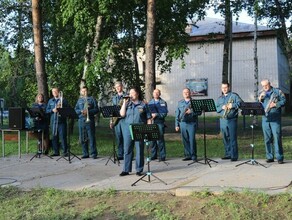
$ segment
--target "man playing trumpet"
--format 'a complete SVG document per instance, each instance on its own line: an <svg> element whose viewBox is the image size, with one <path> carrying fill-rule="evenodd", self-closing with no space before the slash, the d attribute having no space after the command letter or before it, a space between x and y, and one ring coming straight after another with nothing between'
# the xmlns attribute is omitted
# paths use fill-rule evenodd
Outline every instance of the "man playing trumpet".
<svg viewBox="0 0 292 220"><path fill-rule="evenodd" d="M78 120L79 132L79 137L82 147L83 159L88 158L89 158L88 143L89 141L90 150L90 154L93 159L97 159L97 151L95 133L95 126L94 115L98 113L98 106L96 101L92 96L88 96L88 91L87 87L83 87L80 91L80 95L81 95L76 104L75 109L76 112L79 118Z"/></svg>
<svg viewBox="0 0 292 220"><path fill-rule="evenodd" d="M66 118L62 117L61 116L58 111L58 109L64 107L68 107L68 102L64 99L61 91L59 91L59 88L54 87L53 89L52 87L52 92L53 98L51 98L48 102L46 109L46 113L50 115L50 125L52 137L52 142L53 154L50 156L59 156L59 143L58 145L59 140L58 139L60 138L63 154L63 156L67 156L68 154L67 137L67 125Z"/></svg>
<svg viewBox="0 0 292 220"><path fill-rule="evenodd" d="M286 99L284 93L279 89L272 87L268 79L263 79L261 83L263 90L259 96L259 102L261 102L265 110L265 115L262 116L262 130L263 130L265 146L267 162L269 163L274 162L274 155L277 159L279 164L282 164L284 159L283 152L282 143L281 136L282 138L281 129L281 108L286 104ZM274 144L274 153L272 147Z"/></svg>
<svg viewBox="0 0 292 220"><path fill-rule="evenodd" d="M222 95L218 99L216 105L217 113L221 114L220 121L220 127L221 133L223 137L223 141L225 150L225 154L222 158L223 160L228 159L232 161L237 161L238 157L238 153L237 132L238 110L241 104L242 100L238 94L230 91L230 86L228 82L222 82L221 87Z"/></svg>

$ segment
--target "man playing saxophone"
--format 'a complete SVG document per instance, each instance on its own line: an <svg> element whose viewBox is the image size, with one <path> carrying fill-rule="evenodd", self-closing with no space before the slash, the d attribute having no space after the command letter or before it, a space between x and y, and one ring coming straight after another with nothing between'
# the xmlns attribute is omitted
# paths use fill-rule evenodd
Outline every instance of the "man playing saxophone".
<svg viewBox="0 0 292 220"><path fill-rule="evenodd" d="M61 116L58 111L58 109L64 107L68 107L68 102L64 99L61 91L57 87L53 87L55 88L52 88L52 93L53 97L49 100L46 109L46 113L50 115L50 124L51 134L53 153L51 156L59 156L59 145L58 143L60 138L63 154L63 156L67 156L68 154L67 137L67 125L66 118L62 117Z"/></svg>
<svg viewBox="0 0 292 220"><path fill-rule="evenodd" d="M230 86L228 82L222 82L221 87L222 95L218 99L216 105L217 113L221 114L220 123L220 127L221 133L223 137L223 142L225 150L225 154L222 158L223 160L228 159L232 161L237 161L238 157L238 153L237 132L238 110L242 102L242 100L238 94L230 91Z"/></svg>
<svg viewBox="0 0 292 220"><path fill-rule="evenodd" d="M97 102L92 96L88 96L88 89L87 87L83 87L80 91L80 95L81 95L76 104L75 109L76 112L79 118L78 120L79 132L79 137L82 147L82 152L83 154L81 158L86 159L84 158L89 158L90 154L93 159L97 159L97 151L95 133L95 126L94 115L98 113L98 107ZM90 147L90 153L88 150L88 142Z"/></svg>
<svg viewBox="0 0 292 220"><path fill-rule="evenodd" d="M262 116L262 128L264 136L264 140L266 153L267 162L269 163L274 162L274 157L276 158L279 164L282 164L284 159L283 152L282 142L281 137L282 137L281 128L281 108L286 104L286 99L284 93L279 89L272 87L268 79L263 79L261 83L263 89L259 96L259 102L261 102L265 110L265 115ZM274 153L273 150L273 144L274 146Z"/></svg>
<svg viewBox="0 0 292 220"><path fill-rule="evenodd" d="M118 160L123 160L124 156L124 147L123 143L124 143L123 139L122 126L124 119L122 118L115 118L115 117L111 119L110 124L110 128L114 130L118 152L117 151ZM123 103L123 99L126 95L126 92L123 91L123 85L121 81L117 81L114 86L116 93L112 98L112 104L115 105L119 106L121 107Z"/></svg>

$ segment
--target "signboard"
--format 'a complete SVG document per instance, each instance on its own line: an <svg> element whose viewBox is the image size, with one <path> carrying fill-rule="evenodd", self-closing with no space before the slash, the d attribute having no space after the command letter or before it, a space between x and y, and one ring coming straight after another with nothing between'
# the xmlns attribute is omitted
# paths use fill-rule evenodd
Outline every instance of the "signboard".
<svg viewBox="0 0 292 220"><path fill-rule="evenodd" d="M191 93L191 96L207 96L208 94L208 79L206 78L198 78L194 79L186 79L186 87L190 89Z"/></svg>

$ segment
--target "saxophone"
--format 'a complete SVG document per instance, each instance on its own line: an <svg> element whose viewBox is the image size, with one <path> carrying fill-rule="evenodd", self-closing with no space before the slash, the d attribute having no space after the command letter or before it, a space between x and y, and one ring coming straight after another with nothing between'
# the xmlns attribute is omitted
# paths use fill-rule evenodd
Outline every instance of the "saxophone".
<svg viewBox="0 0 292 220"><path fill-rule="evenodd" d="M113 126L116 126L118 123L120 119L120 117L112 117L111 121L112 121ZM120 108L123 104L123 99L126 98L130 98L128 97L125 97L121 98L118 104L118 105Z"/></svg>

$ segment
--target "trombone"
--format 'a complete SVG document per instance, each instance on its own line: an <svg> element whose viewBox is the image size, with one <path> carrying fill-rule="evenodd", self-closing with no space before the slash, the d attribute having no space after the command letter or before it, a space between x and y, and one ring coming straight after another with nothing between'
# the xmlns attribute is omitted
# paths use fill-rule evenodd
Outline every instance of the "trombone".
<svg viewBox="0 0 292 220"><path fill-rule="evenodd" d="M55 112L54 115L54 119L53 134L55 136L57 136L58 131L58 127L59 119L60 115L59 112ZM55 108L55 109L60 108L64 107L63 106L63 93L61 90L59 93L59 97L58 95L59 99L57 103L56 101Z"/></svg>

